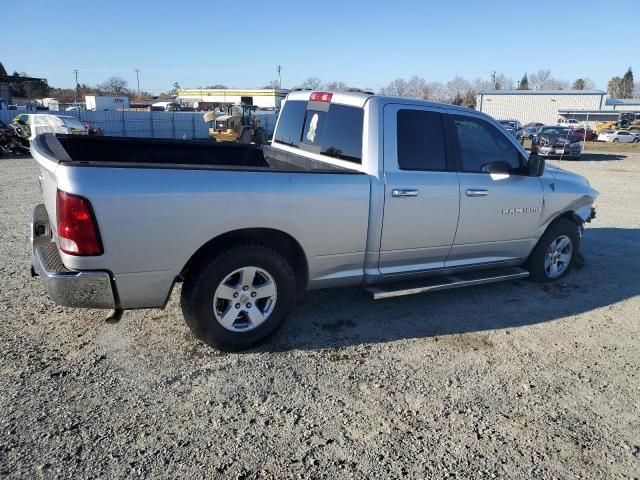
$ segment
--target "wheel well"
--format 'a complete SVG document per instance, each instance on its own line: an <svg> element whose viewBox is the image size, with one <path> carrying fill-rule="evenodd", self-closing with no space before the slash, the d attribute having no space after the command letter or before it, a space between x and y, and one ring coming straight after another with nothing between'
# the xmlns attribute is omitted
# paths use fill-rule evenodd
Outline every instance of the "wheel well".
<svg viewBox="0 0 640 480"><path fill-rule="evenodd" d="M550 223L550 225L556 221L560 218L565 218L574 222L579 227L580 227L585 223L583 219L573 211L569 211L565 212L560 215Z"/></svg>
<svg viewBox="0 0 640 480"><path fill-rule="evenodd" d="M293 237L279 230L262 228L243 229L225 233L207 242L194 253L180 272L180 279L184 279L192 268L205 258L241 244L258 244L271 248L281 254L290 264L293 270L298 284L302 289L306 288L308 277L308 265L305 253L301 246Z"/></svg>

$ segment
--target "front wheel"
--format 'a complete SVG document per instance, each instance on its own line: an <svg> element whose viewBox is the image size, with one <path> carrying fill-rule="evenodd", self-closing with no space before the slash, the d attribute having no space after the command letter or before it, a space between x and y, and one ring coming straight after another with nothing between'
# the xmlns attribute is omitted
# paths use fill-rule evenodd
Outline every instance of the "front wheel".
<svg viewBox="0 0 640 480"><path fill-rule="evenodd" d="M613 143L617 143L620 141L616 138L614 138L613 141Z"/></svg>
<svg viewBox="0 0 640 480"><path fill-rule="evenodd" d="M528 264L530 271L530 278L537 282L549 282L558 280L569 272L579 252L580 244L580 236L578 224L566 218L560 218L551 224L547 230L542 236L533 251L529 259Z"/></svg>
<svg viewBox="0 0 640 480"><path fill-rule="evenodd" d="M275 331L287 315L293 305L296 292L296 283L293 271L288 262L278 253L270 248L258 245L247 245L234 248L212 258L187 275L182 291L181 303L184 319L195 335L210 345L223 350L240 350L248 348L262 340Z"/></svg>

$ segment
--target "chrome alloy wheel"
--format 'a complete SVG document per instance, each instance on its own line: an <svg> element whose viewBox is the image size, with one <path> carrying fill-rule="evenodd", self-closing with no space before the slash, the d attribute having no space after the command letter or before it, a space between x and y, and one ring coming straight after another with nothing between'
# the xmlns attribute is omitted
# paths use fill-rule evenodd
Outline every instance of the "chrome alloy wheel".
<svg viewBox="0 0 640 480"><path fill-rule="evenodd" d="M569 266L572 258L573 248L571 239L567 235L562 235L555 239L550 245L545 256L545 260L544 262L546 275L552 279L557 278L565 272Z"/></svg>
<svg viewBox="0 0 640 480"><path fill-rule="evenodd" d="M234 271L221 282L214 293L213 308L216 319L224 328L233 332L246 332L256 328L267 320L275 308L277 297L277 288L274 279L266 270L252 266L247 266Z"/></svg>

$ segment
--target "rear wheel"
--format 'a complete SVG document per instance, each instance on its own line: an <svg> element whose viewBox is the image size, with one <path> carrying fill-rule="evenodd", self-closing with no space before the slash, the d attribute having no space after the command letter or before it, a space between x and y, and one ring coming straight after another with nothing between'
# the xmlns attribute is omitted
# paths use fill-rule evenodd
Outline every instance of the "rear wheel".
<svg viewBox="0 0 640 480"><path fill-rule="evenodd" d="M551 224L534 249L529 258L529 270L531 274L530 278L536 282L553 282L565 276L570 270L580 250L580 232L577 224L566 218L560 218Z"/></svg>
<svg viewBox="0 0 640 480"><path fill-rule="evenodd" d="M295 277L292 268L280 254L270 248L258 245L247 245L238 247L210 259L204 264L198 267L187 276L182 291L181 306L186 322L195 335L210 345L223 350L239 350L248 348L273 333L290 311L294 301L296 289Z"/></svg>

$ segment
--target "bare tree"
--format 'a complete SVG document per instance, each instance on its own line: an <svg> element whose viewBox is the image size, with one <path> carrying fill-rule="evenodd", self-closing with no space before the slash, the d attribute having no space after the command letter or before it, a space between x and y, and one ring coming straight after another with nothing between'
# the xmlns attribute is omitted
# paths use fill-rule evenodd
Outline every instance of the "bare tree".
<svg viewBox="0 0 640 480"><path fill-rule="evenodd" d="M529 86L534 90L558 90L567 89L569 86L569 82L565 80L559 79L552 77L550 70L539 70L539 71L529 76Z"/></svg>
<svg viewBox="0 0 640 480"><path fill-rule="evenodd" d="M406 80L400 79L401 78L394 80L380 90L380 93L384 95L402 97L408 97L410 91L409 86Z"/></svg>
<svg viewBox="0 0 640 480"><path fill-rule="evenodd" d="M636 99L640 98L640 82L635 82L634 85L633 98Z"/></svg>
<svg viewBox="0 0 640 480"><path fill-rule="evenodd" d="M413 98L424 100L430 99L430 93L426 80L418 76L414 75L407 81L408 95Z"/></svg>
<svg viewBox="0 0 640 480"><path fill-rule="evenodd" d="M323 88L329 91L342 92L349 91L350 87L345 83L341 81L331 81L333 82L328 82Z"/></svg>
<svg viewBox="0 0 640 480"><path fill-rule="evenodd" d="M515 87L515 82L511 77L507 77L504 73L500 73L495 76L495 90L513 90Z"/></svg>
<svg viewBox="0 0 640 480"><path fill-rule="evenodd" d="M491 81L490 80L486 80L479 77L478 77L471 81L472 87L475 91L488 90L493 89L493 85Z"/></svg>
<svg viewBox="0 0 640 480"><path fill-rule="evenodd" d="M111 95L128 95L128 82L122 78L113 76L103 83L97 86L100 91L107 93Z"/></svg>
<svg viewBox="0 0 640 480"><path fill-rule="evenodd" d="M461 102L456 104L462 105L462 96L466 91L471 90L471 85L469 81L460 76L456 76L451 80L447 84L448 97L453 101L455 99L459 99Z"/></svg>
<svg viewBox="0 0 640 480"><path fill-rule="evenodd" d="M276 79L268 82L263 88L266 89L280 89L279 80Z"/></svg>
<svg viewBox="0 0 640 480"><path fill-rule="evenodd" d="M428 82L427 86L429 93L429 100L441 102L448 102L447 92L447 88L442 82L433 82Z"/></svg>
<svg viewBox="0 0 640 480"><path fill-rule="evenodd" d="M316 90L320 90L322 87L322 80L316 77L307 77L299 88L305 89Z"/></svg>

